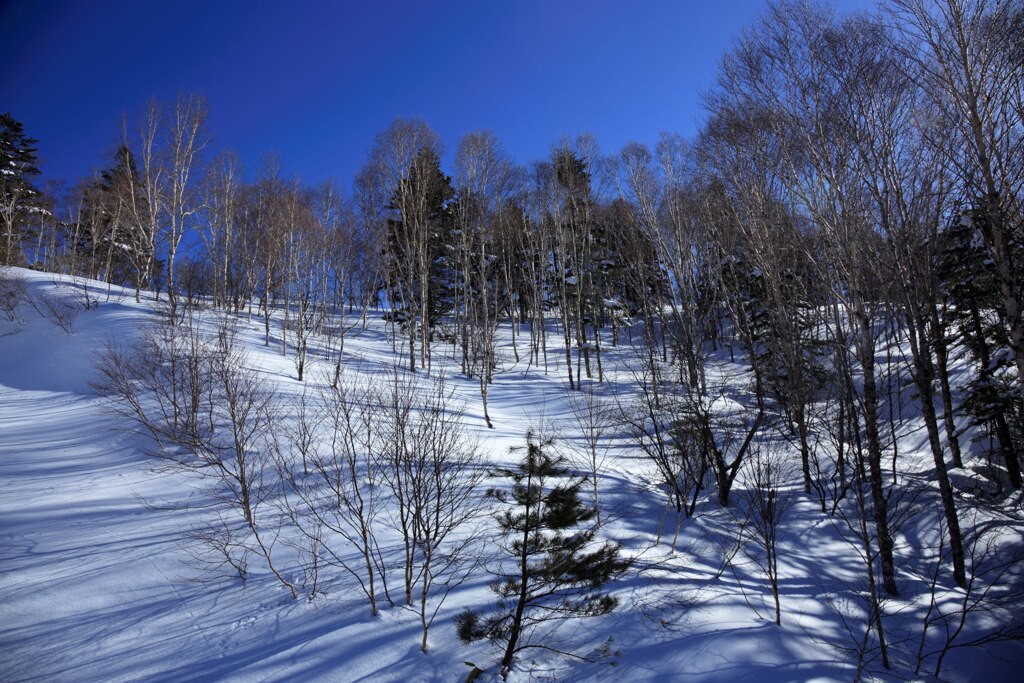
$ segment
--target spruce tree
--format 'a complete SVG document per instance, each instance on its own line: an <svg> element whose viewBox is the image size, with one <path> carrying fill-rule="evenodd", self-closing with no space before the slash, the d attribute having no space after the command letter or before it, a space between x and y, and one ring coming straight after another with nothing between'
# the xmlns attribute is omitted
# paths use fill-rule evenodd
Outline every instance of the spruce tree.
<svg viewBox="0 0 1024 683"><path fill-rule="evenodd" d="M78 254L89 255L93 263L89 271L91 277L100 277L109 282L122 285L143 280L139 269L153 258L142 230L135 222L140 212L146 212L146 199L141 192L137 165L130 149L122 145L115 153L112 167L102 170L97 177L85 187L81 222L86 229L80 232L75 248Z"/></svg>
<svg viewBox="0 0 1024 683"><path fill-rule="evenodd" d="M393 272L389 278L401 291L391 292L393 302L404 301L406 308L414 308L407 315L416 316L416 304L425 300L426 320L422 320L425 340L440 317L451 310L453 304L454 276L451 256L452 242L453 218L449 203L455 196L450 177L441 172L439 155L433 150L424 146L419 152L408 174L394 192L390 207L398 212L398 217L388 224L388 263ZM421 291L422 285L420 269L427 268L427 291Z"/></svg>
<svg viewBox="0 0 1024 683"><path fill-rule="evenodd" d="M39 203L42 195L33 184L33 178L39 174L36 153L36 140L25 135L22 124L13 118L10 113L0 114L0 232L0 264L17 264L24 260L21 251L22 242L26 238L27 218L35 210L40 210Z"/></svg>
<svg viewBox="0 0 1024 683"><path fill-rule="evenodd" d="M538 439L529 432L524 459L515 467L498 471L512 483L510 491L492 489L489 494L505 507L496 515L503 539L500 545L508 561L491 586L499 599L496 607L488 616L468 609L457 617L458 634L463 643L487 639L502 648L501 673L504 678L518 653L531 647L560 651L534 637L538 628L549 621L608 615L617 605L617 599L601 590L605 583L625 572L631 563L622 557L616 543L594 541L594 527L587 524L596 513L579 498L585 479L571 475L562 456L553 454L553 441Z"/></svg>
<svg viewBox="0 0 1024 683"><path fill-rule="evenodd" d="M975 207L960 214L943 234L937 269L948 304L945 311L949 326L972 356L976 367L976 375L963 389L961 408L971 423L996 439L978 440L982 448L988 442L1002 457L1011 486L1016 489L1022 486L1021 458L1024 453L1024 402L1021 397L1020 380L1015 378L1013 356L998 279L980 234L988 217L979 200ZM1006 246L1011 253L1020 253L1021 249L1017 241Z"/></svg>

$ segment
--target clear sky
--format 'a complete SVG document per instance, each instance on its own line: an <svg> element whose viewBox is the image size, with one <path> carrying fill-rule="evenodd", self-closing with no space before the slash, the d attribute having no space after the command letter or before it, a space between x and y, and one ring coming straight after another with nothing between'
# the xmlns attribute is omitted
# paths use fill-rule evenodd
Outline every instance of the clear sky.
<svg viewBox="0 0 1024 683"><path fill-rule="evenodd" d="M0 0L0 111L9 111L38 142L44 177L76 180L108 162L115 145L121 112L136 113L151 96L169 102L180 91L203 91L210 103L209 129L216 149L235 148L250 171L257 168L263 151L279 152L286 172L313 183L333 176L347 187L367 154L374 135L398 116L423 118L440 133L449 151L466 131L491 128L520 163L542 158L562 135L591 131L607 154L632 139L652 144L663 129L692 136L700 119L699 92L710 85L720 56L766 4L756 0L321 0L234 0ZM839 0L838 8L870 7L868 0Z"/></svg>

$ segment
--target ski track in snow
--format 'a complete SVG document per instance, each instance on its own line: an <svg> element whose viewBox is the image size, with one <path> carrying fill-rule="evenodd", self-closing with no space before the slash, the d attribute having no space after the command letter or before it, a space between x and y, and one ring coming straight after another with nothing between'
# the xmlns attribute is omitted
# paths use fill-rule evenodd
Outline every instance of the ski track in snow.
<svg viewBox="0 0 1024 683"><path fill-rule="evenodd" d="M465 679L468 660L493 667L494 653L487 645L463 646L455 638L452 618L462 607L492 604L485 575L469 582L449 598L431 631L431 653L420 654L418 618L399 608L386 608L373 620L356 590L336 590L313 601L294 600L262 570L246 582L207 573L189 558L182 535L205 512L202 497L185 474L163 472L144 453L144 438L89 387L92 359L110 338L128 342L153 315L151 299L139 304L116 288L108 302L105 287L19 269L33 295L70 296L85 283L103 303L79 315L72 336L24 306L24 326L0 321L0 681L452 681ZM727 681L731 683L852 679L852 664L825 643L844 637L820 594L842 592L861 569L812 500L797 499L782 531L783 627L774 626L769 597L756 573L715 575L719 570L713 525L724 514L709 503L704 515L685 524L674 557L664 544L651 549L664 501L649 487L644 464L615 443L601 487L609 521L603 532L640 555L642 571L628 575L615 588L623 605L610 617L564 624L558 638L588 653L613 636L609 649L619 653L597 664L582 664L541 653L523 653L510 681ZM435 361L434 372L445 372L467 409L467 418L493 463L511 463L510 447L521 445L527 428L545 423L568 438L576 431L564 393L560 349L551 346L549 375L523 361L499 373L490 392L494 430L485 429L475 381L457 377L458 364ZM1011 680L1024 657L1024 647L1003 646L994 652L971 648L951 654L945 669L949 680ZM280 328L269 348L264 348L262 321L243 319L239 331L252 363L273 379L279 393L302 393L291 361L280 354ZM368 330L346 339L346 372L386 374L392 363L390 338L378 317ZM511 366L512 354L507 336L501 351ZM625 352L608 351L606 367ZM438 360L451 349L441 345L435 353ZM629 382L624 372L610 381Z"/></svg>

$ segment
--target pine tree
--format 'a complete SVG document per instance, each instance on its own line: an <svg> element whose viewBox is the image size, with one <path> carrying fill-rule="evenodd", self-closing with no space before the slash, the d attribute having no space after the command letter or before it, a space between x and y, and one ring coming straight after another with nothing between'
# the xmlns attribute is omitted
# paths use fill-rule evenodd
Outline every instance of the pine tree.
<svg viewBox="0 0 1024 683"><path fill-rule="evenodd" d="M144 274L139 272L145 263L153 260L142 227L137 224L138 216L147 212L146 200L141 191L135 159L130 149L122 145L115 154L113 166L100 172L85 188L82 217L85 230L80 232L75 249L80 254L89 256L93 262L90 275L117 284L140 283Z"/></svg>
<svg viewBox="0 0 1024 683"><path fill-rule="evenodd" d="M404 301L406 308L414 307L423 303L428 318L422 321L425 340L440 317L452 308L455 276L451 260L453 219L449 204L455 194L450 177L441 172L439 156L431 149L424 147L419 152L406 178L401 181L402 186L395 190L391 207L399 212L399 217L388 224L388 261L393 271L390 280L402 290L391 293L393 302ZM422 291L422 277L425 268L427 291ZM407 311L406 315L416 315L414 311Z"/></svg>
<svg viewBox="0 0 1024 683"><path fill-rule="evenodd" d="M34 187L32 179L40 173L37 165L36 140L25 135L22 124L7 113L0 115L0 230L4 233L0 237L0 263L15 264L23 261L21 246L26 236L28 217L34 211L40 210L39 203L42 194Z"/></svg>
<svg viewBox="0 0 1024 683"><path fill-rule="evenodd" d="M583 157L566 145L554 150L552 161L559 206L553 217L556 226L554 254L552 258L562 319L567 369L572 372L572 344L576 349L576 380L580 380L580 360L582 359L588 378L592 377L591 356L595 352L600 376L600 354L598 322L594 266L594 215L595 203L591 188L591 174ZM593 330L593 337L588 339L587 325ZM574 387L570 376L570 388Z"/></svg>
<svg viewBox="0 0 1024 683"><path fill-rule="evenodd" d="M1024 424L1024 407L1020 392L1020 381L1015 378L1013 356L997 277L979 232L987 218L984 208L976 207L964 212L942 235L943 242L938 270L949 304L946 311L949 326L955 330L973 357L977 368L976 376L964 387L962 408L971 422L996 439L989 441L1002 457L1011 486L1018 488L1022 486L1021 457L1024 452L1024 435L1018 425ZM1020 251L1019 244L1008 244L1010 252Z"/></svg>
<svg viewBox="0 0 1024 683"><path fill-rule="evenodd" d="M515 468L499 470L499 474L512 482L511 491L491 490L488 494L506 506L496 517L503 536L502 548L511 562L508 570L500 572L491 587L499 599L495 611L486 617L473 610L466 610L457 617L458 634L463 643L486 639L503 647L501 674L506 677L517 653L530 648L557 649L535 638L536 629L548 621L607 615L617 606L617 599L600 590L605 583L623 574L629 567L629 561L620 557L619 547L612 542L595 543L595 530L587 525L596 512L580 500L580 491L586 479L571 476L562 456L552 454L552 440L538 440L531 432L527 436L526 455Z"/></svg>

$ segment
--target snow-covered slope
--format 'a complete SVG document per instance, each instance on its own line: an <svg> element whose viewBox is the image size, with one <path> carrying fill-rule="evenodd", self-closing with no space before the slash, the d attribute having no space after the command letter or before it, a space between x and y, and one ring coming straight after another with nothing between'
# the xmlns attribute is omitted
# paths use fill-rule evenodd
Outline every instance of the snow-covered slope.
<svg viewBox="0 0 1024 683"><path fill-rule="evenodd" d="M247 582L205 570L192 556L184 533L213 511L205 494L185 472L168 470L145 454L146 437L91 388L94 359L109 340L129 342L157 317L151 297L136 305L132 293L30 271L15 270L35 300L81 302L86 294L99 304L76 315L68 335L41 307L21 306L21 321L0 320L0 679L7 681L221 680L270 681L452 681L465 679L468 660L494 671L495 653L486 645L462 646L455 637L453 617L462 607L492 604L486 574L465 584L445 603L431 634L431 652L420 653L418 616L399 607L386 607L372 619L359 592L340 586L312 600L295 600L266 571L256 568ZM780 542L783 622L776 627L769 594L755 571L739 563L723 570L729 514L708 502L700 516L684 523L675 554L655 540L664 502L649 482L646 463L620 440L614 440L601 486L609 521L601 535L620 542L637 560L636 569L612 587L622 604L611 616L564 624L554 644L597 656L592 664L542 652L524 654L512 675L513 680L742 681L852 680L857 664L850 650L862 633L849 633L831 605L856 600L862 571L855 553L814 501L798 496L788 513ZM467 418L492 464L510 463L528 428L546 424L571 443L578 428L571 419L559 367L548 374L524 361L506 364L490 391L494 431L484 427L475 381L459 377L455 363L447 374L467 409ZM948 680L1013 680L1024 659L1021 646L954 650L943 669ZM262 330L242 318L240 337L253 363L283 396L303 393L291 359L262 344ZM378 317L347 341L348 372L373 375L392 365L390 341ZM910 639L921 613L919 580L908 575L905 599L888 603L890 639ZM896 681L909 675L906 661L890 677ZM880 662L868 661L869 671L882 675ZM606 364L615 370L617 353L609 352ZM627 384L627 372L612 377Z"/></svg>

